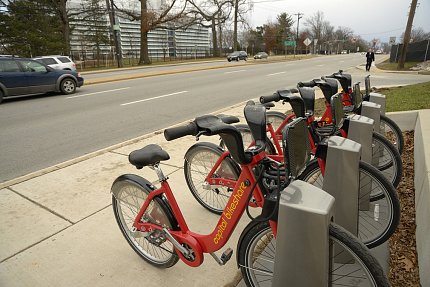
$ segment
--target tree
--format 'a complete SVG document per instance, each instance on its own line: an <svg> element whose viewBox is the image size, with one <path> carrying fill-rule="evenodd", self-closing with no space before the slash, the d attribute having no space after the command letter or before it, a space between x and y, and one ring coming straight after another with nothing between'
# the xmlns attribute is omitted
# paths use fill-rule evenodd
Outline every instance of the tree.
<svg viewBox="0 0 430 287"><path fill-rule="evenodd" d="M209 0L203 3L198 3L193 0L188 0L193 7L190 12L194 17L197 22L205 27L211 28L212 34L213 54L214 58L220 56L219 50L218 48L217 27L220 23L224 23L229 17L230 13L231 4L230 0L219 1L217 0Z"/></svg>
<svg viewBox="0 0 430 287"><path fill-rule="evenodd" d="M291 15L289 15L285 12L283 13L282 13L277 16L276 33L276 45L278 50L283 50L284 48L284 41L293 36L293 31L292 33L291 28L294 22Z"/></svg>
<svg viewBox="0 0 430 287"><path fill-rule="evenodd" d="M110 40L108 34L108 28L105 16L105 8L101 5L100 0L85 0L81 3L82 9L81 19L81 24L87 28L83 32L82 40L89 46L95 48L97 61L97 66L100 66L100 59L101 47L110 43Z"/></svg>
<svg viewBox="0 0 430 287"><path fill-rule="evenodd" d="M418 42L430 39L430 32L425 32L423 28L419 27L417 28L413 28L411 32L411 37L410 35L411 42ZM404 40L404 32L403 32L400 38L400 42L403 42Z"/></svg>
<svg viewBox="0 0 430 287"><path fill-rule="evenodd" d="M59 18L56 16L55 11L48 0L15 0L7 3L7 12L0 13L0 42L8 54L30 57L49 54L63 54L66 50L66 46L63 40L61 25Z"/></svg>
<svg viewBox="0 0 430 287"><path fill-rule="evenodd" d="M188 1L172 0L162 1L160 7L150 7L150 0L140 0L140 10L130 9L129 6L129 1L125 2L121 8L114 4L116 9L126 17L127 17L131 20L140 21L141 34L140 45L140 52L139 65L147 64L151 64L151 61L149 57L148 40L148 33L154 29L162 27L169 22L172 24L184 17L184 13L187 6ZM189 25L187 22L182 25Z"/></svg>

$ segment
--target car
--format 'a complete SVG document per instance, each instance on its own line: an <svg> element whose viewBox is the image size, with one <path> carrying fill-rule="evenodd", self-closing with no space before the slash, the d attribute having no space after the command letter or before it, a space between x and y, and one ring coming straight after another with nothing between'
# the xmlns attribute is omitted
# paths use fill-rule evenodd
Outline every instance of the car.
<svg viewBox="0 0 430 287"><path fill-rule="evenodd" d="M41 57L32 58L52 68L59 70L66 70L77 71L76 66L76 65L69 57L65 56L43 56Z"/></svg>
<svg viewBox="0 0 430 287"><path fill-rule="evenodd" d="M248 56L246 52L244 51L235 51L227 56L227 59L229 62L235 60L235 61L244 60L246 61Z"/></svg>
<svg viewBox="0 0 430 287"><path fill-rule="evenodd" d="M378 50L380 49L376 50L375 54L383 54L382 50Z"/></svg>
<svg viewBox="0 0 430 287"><path fill-rule="evenodd" d="M265 52L258 52L255 56L254 54L254 59L266 59L268 58L268 54Z"/></svg>
<svg viewBox="0 0 430 287"><path fill-rule="evenodd" d="M75 93L77 87L81 87L85 81L76 71L62 70L56 70L37 61L26 58L12 58L2 57L0 60L0 103L2 102L3 98L17 96L40 94L50 92L60 92L63 94L70 94Z"/></svg>

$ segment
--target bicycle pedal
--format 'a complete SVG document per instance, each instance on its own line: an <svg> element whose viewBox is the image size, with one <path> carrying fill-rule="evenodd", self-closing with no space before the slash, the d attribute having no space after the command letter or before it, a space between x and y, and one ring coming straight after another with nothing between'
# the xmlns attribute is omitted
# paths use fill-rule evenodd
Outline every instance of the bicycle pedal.
<svg viewBox="0 0 430 287"><path fill-rule="evenodd" d="M230 248L229 248L223 252L221 256L221 258L220 258L223 263L224 264L225 264L231 259L233 252L234 251Z"/></svg>

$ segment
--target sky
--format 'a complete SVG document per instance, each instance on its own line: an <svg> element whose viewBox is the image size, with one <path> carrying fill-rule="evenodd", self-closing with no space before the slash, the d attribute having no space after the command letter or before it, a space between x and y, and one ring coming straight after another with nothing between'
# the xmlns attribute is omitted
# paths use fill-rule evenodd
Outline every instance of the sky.
<svg viewBox="0 0 430 287"><path fill-rule="evenodd" d="M300 30L305 27L304 23L307 17L314 15L318 11L323 12L326 20L328 20L335 29L339 26L345 26L350 28L354 31L355 35L359 35L364 39L369 41L375 38L380 39L381 42L388 42L390 37L395 37L398 43L400 38L406 27L411 0L254 0L254 6L249 18L252 27L263 25L269 20L275 21L278 14L285 12L289 14L304 13L299 26ZM426 32L430 32L430 0L419 0L414 19L413 26L415 28L422 27ZM297 20L297 16L293 16L293 19ZM296 30L296 21L293 26Z"/></svg>

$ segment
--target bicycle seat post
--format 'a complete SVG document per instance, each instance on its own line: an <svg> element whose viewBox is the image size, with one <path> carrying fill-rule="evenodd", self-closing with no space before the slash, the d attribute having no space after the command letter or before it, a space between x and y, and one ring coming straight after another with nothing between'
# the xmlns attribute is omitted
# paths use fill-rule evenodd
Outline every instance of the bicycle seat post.
<svg viewBox="0 0 430 287"><path fill-rule="evenodd" d="M160 162L156 163L153 165L148 166L155 171L159 179L159 182L162 182L167 180L169 178L165 177L165 176L159 164L159 163Z"/></svg>

